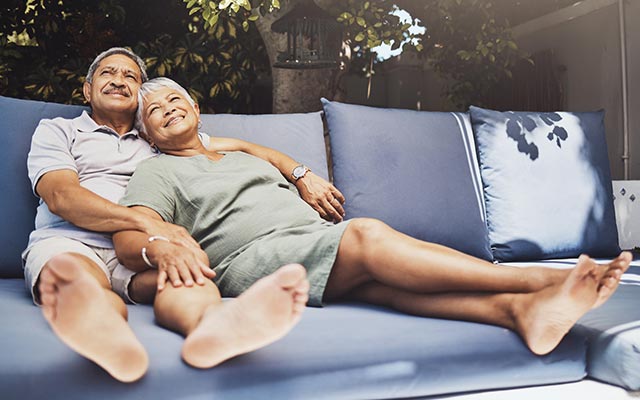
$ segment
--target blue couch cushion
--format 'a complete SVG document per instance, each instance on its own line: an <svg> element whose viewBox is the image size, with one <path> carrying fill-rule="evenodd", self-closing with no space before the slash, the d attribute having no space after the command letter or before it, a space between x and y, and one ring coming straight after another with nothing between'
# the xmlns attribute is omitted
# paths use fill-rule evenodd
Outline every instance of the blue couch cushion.
<svg viewBox="0 0 640 400"><path fill-rule="evenodd" d="M539 113L531 112L501 112L471 107L470 112L477 148L484 191L489 235L494 258L500 261L509 261L572 257L585 253L595 257L615 256L619 251L608 156L605 138L603 112L572 113L568 112Z"/></svg>
<svg viewBox="0 0 640 400"><path fill-rule="evenodd" d="M572 333L549 356L537 357L528 350L517 335L505 329L481 324L416 317L374 307L348 304L306 309L299 324L283 339L257 351L238 357L210 370L196 370L182 362L179 355L183 340L179 335L156 326L151 306L129 306L129 322L150 355L150 370L140 381L130 384L119 383L94 364L76 354L55 337L25 291L23 280L1 279L0 284L0 338L0 355L0 385L3 399L31 399L52 398L69 400L90 398L123 400L149 398L202 399L341 399L406 398L460 392L578 381L585 375L585 341Z"/></svg>
<svg viewBox="0 0 640 400"><path fill-rule="evenodd" d="M0 231L0 242L2 246L0 253L0 277L22 277L21 259L20 255L27 245L28 237L34 226L35 211L37 206L37 200L32 191L27 172L26 158L29 151L32 136L39 121L43 118L63 117L72 118L81 114L85 107L9 98L0 96L0 138L3 144L3 155L0 159L0 186L3 191L0 197L0 218L3 227Z"/></svg>
<svg viewBox="0 0 640 400"><path fill-rule="evenodd" d="M578 323L576 330L590 339L587 357L588 362L587 371L590 376L602 381L618 385L631 390L640 390L640 308L637 303L640 298L640 260L636 260L628 272L623 276L621 284L615 294L602 306L584 316Z"/></svg>
<svg viewBox="0 0 640 400"><path fill-rule="evenodd" d="M248 141L276 149L309 166L313 172L325 179L329 179L326 149L324 138L324 130L320 111L312 113L259 115L217 114L200 115L203 125L201 130L211 136L230 137Z"/></svg>
<svg viewBox="0 0 640 400"><path fill-rule="evenodd" d="M487 260L492 259L484 216L483 203L469 121L466 114L377 108L333 102L322 99L329 129L335 186L346 196L345 210L347 218L370 217L379 219L396 229L419 239L442 244Z"/></svg>

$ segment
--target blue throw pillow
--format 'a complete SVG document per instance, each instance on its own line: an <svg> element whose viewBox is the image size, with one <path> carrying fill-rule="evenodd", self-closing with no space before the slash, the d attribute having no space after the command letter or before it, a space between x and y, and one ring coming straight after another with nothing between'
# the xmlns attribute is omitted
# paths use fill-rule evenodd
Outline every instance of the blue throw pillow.
<svg viewBox="0 0 640 400"><path fill-rule="evenodd" d="M569 112L499 112L471 106L470 112L477 148L484 191L489 235L494 258L500 261L512 261L572 257L585 253L595 257L612 257L620 251L614 211L610 170L604 128L604 112L573 113Z"/></svg>
<svg viewBox="0 0 640 400"><path fill-rule="evenodd" d="M86 107L17 99L0 96L0 135L3 145L3 154L0 158L0 185L2 192L0 199L0 219L3 224L0 235L0 277L5 278L12 277L17 278L23 276L20 253L26 248L30 232L34 229L34 220L38 202L32 191L27 172L27 157L30 147L31 139L36 127L42 118L66 117L71 118L78 116Z"/></svg>
<svg viewBox="0 0 640 400"><path fill-rule="evenodd" d="M491 260L478 171L469 119L466 114L377 108L332 102L322 99L329 129L334 180L335 185L346 197L345 209L347 218L370 217L380 219L397 230L420 239L445 245L487 260Z"/></svg>

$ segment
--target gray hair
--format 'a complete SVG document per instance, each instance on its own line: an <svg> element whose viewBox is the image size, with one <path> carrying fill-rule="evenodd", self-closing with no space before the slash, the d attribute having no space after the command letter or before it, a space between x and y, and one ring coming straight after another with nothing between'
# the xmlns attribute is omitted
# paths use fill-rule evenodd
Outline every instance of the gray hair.
<svg viewBox="0 0 640 400"><path fill-rule="evenodd" d="M148 95L164 88L169 88L174 90L182 96L195 108L196 103L187 90L170 78L162 77L157 77L143 83L139 89L138 94L138 106L135 118L135 127L141 132L145 132L142 118L144 99Z"/></svg>
<svg viewBox="0 0 640 400"><path fill-rule="evenodd" d="M100 62L106 58L112 55L119 54L124 55L128 57L134 61L138 66L140 70L141 74L141 79L143 83L148 80L145 63L140 57L128 49L121 47L113 47L99 54L94 60L90 66L87 73L86 78L86 82L92 83L93 76L97 69Z"/></svg>

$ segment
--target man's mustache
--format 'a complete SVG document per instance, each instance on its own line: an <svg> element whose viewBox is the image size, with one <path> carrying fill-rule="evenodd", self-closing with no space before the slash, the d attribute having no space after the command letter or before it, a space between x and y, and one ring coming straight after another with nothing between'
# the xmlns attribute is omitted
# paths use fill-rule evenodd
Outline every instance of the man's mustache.
<svg viewBox="0 0 640 400"><path fill-rule="evenodd" d="M119 94L128 97L130 96L129 92L124 88L116 87L111 87L104 91L105 94Z"/></svg>

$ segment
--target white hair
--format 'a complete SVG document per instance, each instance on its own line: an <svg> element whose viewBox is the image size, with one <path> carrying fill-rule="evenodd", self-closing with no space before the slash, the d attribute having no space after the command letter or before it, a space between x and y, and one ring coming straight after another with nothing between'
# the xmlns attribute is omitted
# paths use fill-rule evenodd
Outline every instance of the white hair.
<svg viewBox="0 0 640 400"><path fill-rule="evenodd" d="M113 47L99 54L94 60L90 66L87 73L86 78L86 82L92 83L93 76L97 69L100 62L109 56L119 54L127 56L135 62L139 68L141 73L141 79L143 83L148 80L145 63L140 57L128 49L121 47Z"/></svg>
<svg viewBox="0 0 640 400"><path fill-rule="evenodd" d="M145 132L142 116L144 100L146 96L164 88L169 88L174 90L186 99L195 110L196 103L187 91L180 85L171 79L164 77L157 77L143 83L139 89L138 94L138 106L135 118L135 127L141 132Z"/></svg>

